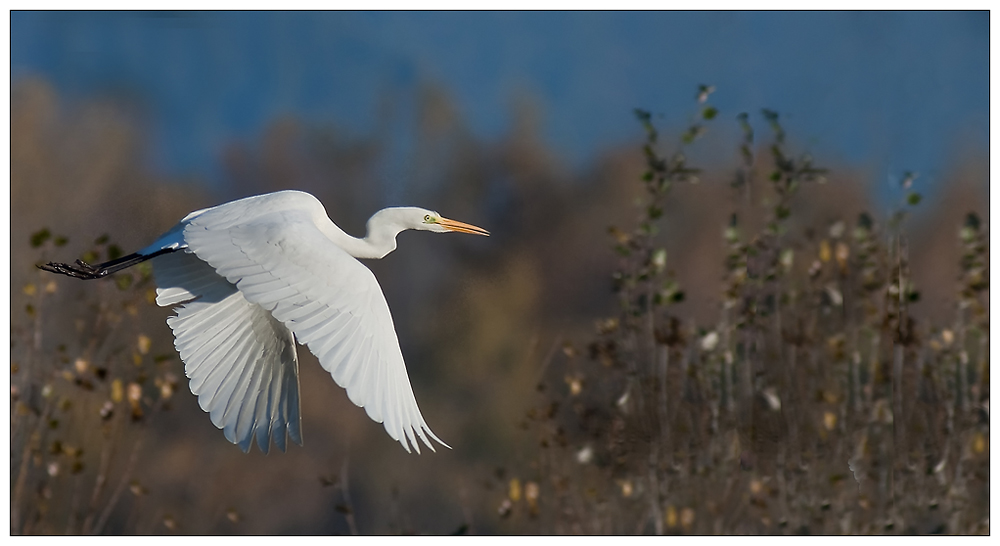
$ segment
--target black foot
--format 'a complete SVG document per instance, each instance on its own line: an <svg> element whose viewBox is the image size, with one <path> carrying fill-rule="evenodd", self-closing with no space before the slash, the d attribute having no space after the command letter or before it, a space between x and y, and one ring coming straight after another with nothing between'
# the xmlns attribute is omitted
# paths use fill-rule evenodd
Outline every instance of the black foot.
<svg viewBox="0 0 1000 546"><path fill-rule="evenodd" d="M111 272L109 269L105 269L99 266L95 267L81 260L76 260L76 265L50 262L44 265L36 266L43 270L76 278L89 280L102 278Z"/></svg>
<svg viewBox="0 0 1000 546"><path fill-rule="evenodd" d="M160 255L179 250L172 248L168 248L146 255L134 253L94 266L80 260L76 260L75 265L51 262L37 267L43 270L76 278L88 280L102 278Z"/></svg>

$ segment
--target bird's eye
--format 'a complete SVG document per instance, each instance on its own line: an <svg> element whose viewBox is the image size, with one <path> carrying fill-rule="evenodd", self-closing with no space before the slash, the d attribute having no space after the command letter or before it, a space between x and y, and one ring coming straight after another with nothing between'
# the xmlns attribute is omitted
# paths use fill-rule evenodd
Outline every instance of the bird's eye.
<svg viewBox="0 0 1000 546"><path fill-rule="evenodd" d="M424 217L424 221L427 223L431 222L432 218L432 216L430 215L425 215Z"/></svg>

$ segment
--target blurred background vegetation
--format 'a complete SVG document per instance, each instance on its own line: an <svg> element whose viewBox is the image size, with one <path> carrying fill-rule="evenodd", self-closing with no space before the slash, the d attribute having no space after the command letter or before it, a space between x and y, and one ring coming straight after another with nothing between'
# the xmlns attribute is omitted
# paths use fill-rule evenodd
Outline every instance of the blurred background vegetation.
<svg viewBox="0 0 1000 546"><path fill-rule="evenodd" d="M538 111L528 101L514 104L509 132L489 141L475 136L445 89L427 84L418 90L414 142L398 204L425 206L492 231L490 239L402 234L397 252L367 264L384 287L422 415L452 450L409 456L347 398L307 351L300 351L304 441L283 454L242 453L223 438L190 394L162 309L153 306L149 269L137 268L102 282L84 282L43 274L33 264L86 256L103 260L142 247L189 211L248 195L290 188L312 192L345 231L361 236L369 214L386 204L384 163L393 151L381 134L359 135L296 117L276 117L257 138L232 143L222 154L223 184L212 187L154 172L147 165L150 144L143 123L109 100L65 102L44 78L22 78L11 87L11 533L375 534L380 533L989 533L988 158L957 156L932 199L921 199L921 178L895 172L897 206L887 213L873 203L866 172L857 166L810 158L794 134L785 135L780 112L718 112L705 86L690 103L663 106L690 112L690 123L667 127L654 113L636 111L635 144L603 151L584 170L568 169L539 133ZM744 136L734 141L706 138L719 125Z"/></svg>

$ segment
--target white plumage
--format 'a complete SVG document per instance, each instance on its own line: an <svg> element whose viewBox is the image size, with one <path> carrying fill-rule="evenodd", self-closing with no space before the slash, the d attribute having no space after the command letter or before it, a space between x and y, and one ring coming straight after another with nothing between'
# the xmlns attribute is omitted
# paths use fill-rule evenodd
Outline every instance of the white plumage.
<svg viewBox="0 0 1000 546"><path fill-rule="evenodd" d="M430 438L446 446L428 427L419 410L409 382L388 306L373 273L354 257L381 258L395 248L395 235L405 229L489 234L480 228L443 218L431 211L410 207L383 209L370 218L365 239L348 236L329 219L321 203L307 192L285 191L243 199L188 214L179 224L128 260L122 259L98 266L49 264L44 269L83 278L95 278L150 258L158 287L156 302L161 306L174 306L178 314L167 319L194 395L226 438L247 452L255 438L260 449L267 453L271 439L283 451L287 437L301 445L298 370L295 342L304 343L349 397L408 451L420 449L417 438L433 450Z"/></svg>

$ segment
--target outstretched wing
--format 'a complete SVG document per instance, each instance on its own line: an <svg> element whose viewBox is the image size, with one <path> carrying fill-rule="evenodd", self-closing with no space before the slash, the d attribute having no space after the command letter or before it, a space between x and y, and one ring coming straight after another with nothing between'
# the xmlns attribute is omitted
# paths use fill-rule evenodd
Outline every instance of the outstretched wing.
<svg viewBox="0 0 1000 546"><path fill-rule="evenodd" d="M184 239L190 250L236 287L244 299L265 309L293 333L297 340L305 344L339 385L346 389L351 402L364 408L371 419L383 423L389 435L410 452L410 444L420 453L417 436L433 450L429 436L445 446L429 429L420 413L411 389L387 304L379 286L371 271L327 238L315 224L316 212L298 206L280 210L262 210L251 219L222 210L210 210L185 220Z"/></svg>
<svg viewBox="0 0 1000 546"><path fill-rule="evenodd" d="M175 335L175 345L184 363L191 391L197 396L202 409L210 413L213 424L223 430L227 439L248 451L255 436L262 452L268 453L271 437L280 450L285 451L286 435L301 446L297 355L293 336L289 330L258 305L248 302L236 288L206 263L191 253L180 251L153 258L153 266L158 286L156 302L161 306L176 306L177 315L166 320Z"/></svg>

